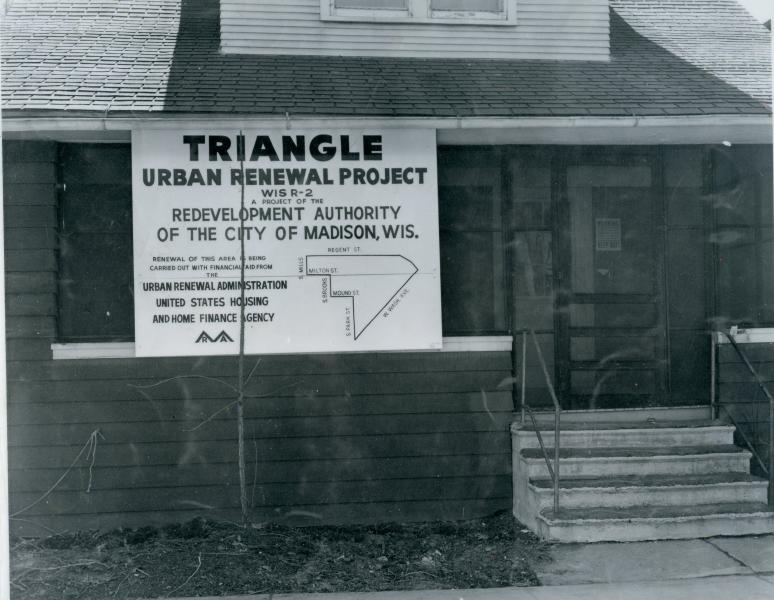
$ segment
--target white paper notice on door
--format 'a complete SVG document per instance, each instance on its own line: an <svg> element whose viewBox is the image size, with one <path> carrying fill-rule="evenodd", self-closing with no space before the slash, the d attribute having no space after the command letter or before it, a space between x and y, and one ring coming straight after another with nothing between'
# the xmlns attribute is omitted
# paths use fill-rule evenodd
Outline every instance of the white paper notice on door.
<svg viewBox="0 0 774 600"><path fill-rule="evenodd" d="M596 240L596 251L615 251L620 252L622 248L621 241L621 219L615 218L598 218L595 220Z"/></svg>

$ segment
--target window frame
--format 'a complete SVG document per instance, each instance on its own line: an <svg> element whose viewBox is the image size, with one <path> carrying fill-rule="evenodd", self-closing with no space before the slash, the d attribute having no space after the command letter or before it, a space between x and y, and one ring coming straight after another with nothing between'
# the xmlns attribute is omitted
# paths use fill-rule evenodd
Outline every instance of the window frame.
<svg viewBox="0 0 774 600"><path fill-rule="evenodd" d="M84 315L78 310L83 301L70 300L67 285L73 282L65 277L69 270L83 271L75 257L67 256L69 247L75 250L77 241L94 235L105 236L114 239L123 238L128 242L129 258L133 261L132 197L131 192L131 144L123 141L57 141L57 261L56 344L110 344L132 342L134 338L133 265L132 261L124 274L129 276L127 288L114 288L123 290L125 297L111 307L107 314L112 319L112 307L118 305L127 307L126 302L130 303L127 314L117 309L115 322L119 326L112 332L98 332L99 327L83 329L82 322ZM87 212L76 218L68 218L68 212L81 210L88 205L75 201L85 194L98 192L101 196L111 193L120 195L121 187L128 195L124 198L128 203L126 231L80 229L75 223L92 223L84 217L94 216ZM66 164L67 159L76 156L83 162L83 155L90 152L98 153L101 159L110 154L105 164L116 164L119 171L124 167L128 168L125 179L105 181L97 179L79 179L77 168L74 173ZM74 290L86 293L89 300L94 298L84 290L91 284L87 277L76 279ZM112 215L111 210L121 210L120 200L100 201L107 208L104 213ZM115 161L114 153L125 152L129 162Z"/></svg>
<svg viewBox="0 0 774 600"><path fill-rule="evenodd" d="M511 259L508 253L508 183L504 180L506 153L496 146L438 146L437 148L438 166L439 245L441 265L441 289L444 336L476 337L481 336L499 336L511 333L512 306L509 295ZM447 297L447 272L459 272L467 263L460 264L449 270L444 262L454 254L449 249L455 246L450 238L460 238L469 235L486 235L492 242L491 254L486 264L491 266L491 283L486 288L492 291L491 304L483 305L480 296L474 296L479 310L483 307L491 312L489 325L481 327L471 321L472 314L463 315L463 320L454 319L452 325L447 326L446 319L453 319L451 313L465 307ZM487 185L469 184L468 178L472 177L474 182L485 181L487 171L496 171L490 174L491 189L486 198L491 204L492 211L487 222L475 223L471 220L457 222L459 226L451 225L444 219L450 197L446 195L451 188L459 188L475 194ZM461 185L455 177L462 177L466 182ZM456 174L450 179L446 178L447 173Z"/></svg>
<svg viewBox="0 0 774 600"><path fill-rule="evenodd" d="M55 342L51 343L52 360L112 359L127 359L136 358L134 341L122 342L71 342L67 343ZM511 352L513 345L513 337L510 333L496 335L442 336L442 347L438 350L384 350L379 353L419 353L442 352ZM317 353L320 354L338 354L335 352ZM268 353L263 355L279 356L281 355Z"/></svg>
<svg viewBox="0 0 774 600"><path fill-rule="evenodd" d="M351 8L335 8L335 0L320 0L320 13L322 21L357 22L371 22L405 24L438 24L504 26L515 26L517 22L517 0L503 0L503 10L500 14L482 11L465 11L433 10L431 6L432 0L406 0L406 10L395 9Z"/></svg>

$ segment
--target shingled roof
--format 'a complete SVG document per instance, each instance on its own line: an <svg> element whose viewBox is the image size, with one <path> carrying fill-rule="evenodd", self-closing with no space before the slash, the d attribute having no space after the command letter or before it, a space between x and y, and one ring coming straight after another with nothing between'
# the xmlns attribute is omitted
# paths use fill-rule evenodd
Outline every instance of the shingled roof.
<svg viewBox="0 0 774 600"><path fill-rule="evenodd" d="M754 97L767 100L771 94L771 31L754 19L736 0L611 0L611 5L619 16L639 34L685 60L713 74Z"/></svg>
<svg viewBox="0 0 774 600"><path fill-rule="evenodd" d="M771 114L769 45L771 34L731 0L611 0L611 61L605 62L530 60L526 61L289 56L224 55L219 52L218 2L203 0L16 0L10 3L2 31L2 104L4 115L77 114L200 113L313 116L581 116Z"/></svg>

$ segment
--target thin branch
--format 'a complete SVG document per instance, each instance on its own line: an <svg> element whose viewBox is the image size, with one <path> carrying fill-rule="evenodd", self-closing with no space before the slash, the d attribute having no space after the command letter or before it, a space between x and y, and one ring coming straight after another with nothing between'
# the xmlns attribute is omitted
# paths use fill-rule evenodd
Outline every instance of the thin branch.
<svg viewBox="0 0 774 600"><path fill-rule="evenodd" d="M86 566L97 565L107 568L109 566L102 562L94 560L90 560L50 567L32 567L24 569L24 574L32 572L45 572L56 571L64 569L82 567Z"/></svg>
<svg viewBox="0 0 774 600"><path fill-rule="evenodd" d="M121 585L127 581L136 571L132 570L123 578L114 591L112 595L113 596L115 597L118 593L120 589Z"/></svg>
<svg viewBox="0 0 774 600"><path fill-rule="evenodd" d="M247 399L257 399L270 397L275 395L279 392L289 388L295 387L303 383L303 380L299 380L276 388L270 392L263 394L246 394L245 397Z"/></svg>
<svg viewBox="0 0 774 600"><path fill-rule="evenodd" d="M184 432L192 432L196 431L205 425L210 422L218 415L226 411L239 402L236 400L225 405L210 415L193 428L185 429L181 430Z"/></svg>
<svg viewBox="0 0 774 600"><path fill-rule="evenodd" d="M136 386L132 386L132 384L129 384L129 387L133 387L145 400L149 402L157 414L160 421L164 420L163 414L159 408L156 403L147 392L142 389L138 389Z"/></svg>
<svg viewBox="0 0 774 600"><path fill-rule="evenodd" d="M238 393L238 389L236 387L221 379L202 375L191 374L187 375L180 375L165 379L152 384L144 385L128 384L128 386L138 390L152 389L173 381L188 379L200 379L219 383Z"/></svg>
<svg viewBox="0 0 774 600"><path fill-rule="evenodd" d="M252 442L254 447L254 468L252 489L251 500L251 508L255 507L254 506L255 492L258 474L258 448L256 440L253 438Z"/></svg>
<svg viewBox="0 0 774 600"><path fill-rule="evenodd" d="M244 384L246 387L250 380L257 369L261 362L261 358L259 358L247 376L244 382Z"/></svg>
<svg viewBox="0 0 774 600"><path fill-rule="evenodd" d="M97 436L105 438L101 434L99 429L95 429L90 435L88 439L71 464L54 484L40 497L25 507L9 515L9 518L12 519L32 508L47 498L59 485L67 476L79 461L84 452L88 450L87 457L93 452L96 452ZM86 492L90 491L91 485L91 474L90 476L89 487Z"/></svg>
<svg viewBox="0 0 774 600"><path fill-rule="evenodd" d="M431 577L433 579L437 579L437 576L429 572L421 570L416 570L418 571L413 571L405 573L401 576L401 579L405 579L412 576L419 575L423 575Z"/></svg>
<svg viewBox="0 0 774 600"><path fill-rule="evenodd" d="M52 529L31 520L18 518L15 518L9 514L9 518L17 522L22 523L26 523L40 528L53 536L54 535L59 535L63 534L63 532Z"/></svg>
<svg viewBox="0 0 774 600"><path fill-rule="evenodd" d="M99 438L105 439L103 435L96 429L96 434L93 439L93 443L90 448L89 452L91 456L91 460L89 466L89 478L86 493L90 493L91 491L93 480L93 469L95 465L97 447ZM87 459L89 456L87 453Z"/></svg>
<svg viewBox="0 0 774 600"><path fill-rule="evenodd" d="M246 483L246 465L244 447L244 401L245 379L244 374L246 325L245 320L245 272L246 266L245 237L243 233L240 237L240 290L239 335L237 410L238 446L238 464L240 488L240 502L243 526L247 526L248 514ZM244 161L240 160L241 185L240 190L240 222L241 230L244 231L245 211Z"/></svg>
<svg viewBox="0 0 774 600"><path fill-rule="evenodd" d="M198 563L193 573L179 586L167 594L167 597L169 597L187 585L196 574L197 574L201 567L202 563L202 555L203 554L199 553L198 558Z"/></svg>
<svg viewBox="0 0 774 600"><path fill-rule="evenodd" d="M183 429L182 432L193 432L199 429L206 424L212 421L218 415L228 410L239 403L238 399L225 405L211 414L197 425L195 427L188 429ZM283 390L300 384L302 382L300 381L285 385L265 394L255 395L243 395L243 399L257 399L274 396L278 392Z"/></svg>

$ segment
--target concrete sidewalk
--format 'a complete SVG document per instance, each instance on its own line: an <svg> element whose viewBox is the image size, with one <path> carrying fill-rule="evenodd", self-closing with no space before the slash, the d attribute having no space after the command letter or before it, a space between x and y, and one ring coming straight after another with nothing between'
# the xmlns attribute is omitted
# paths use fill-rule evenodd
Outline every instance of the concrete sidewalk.
<svg viewBox="0 0 774 600"><path fill-rule="evenodd" d="M550 559L532 565L543 586L660 581L677 580L736 575L774 575L774 535L730 537L702 539L619 543L568 544L554 545L549 550Z"/></svg>
<svg viewBox="0 0 774 600"><path fill-rule="evenodd" d="M444 590L356 593L299 594L213 597L185 600L583 600L770 600L774 597L774 577L736 575L736 576L654 582L644 582L536 587L480 589L472 590Z"/></svg>

